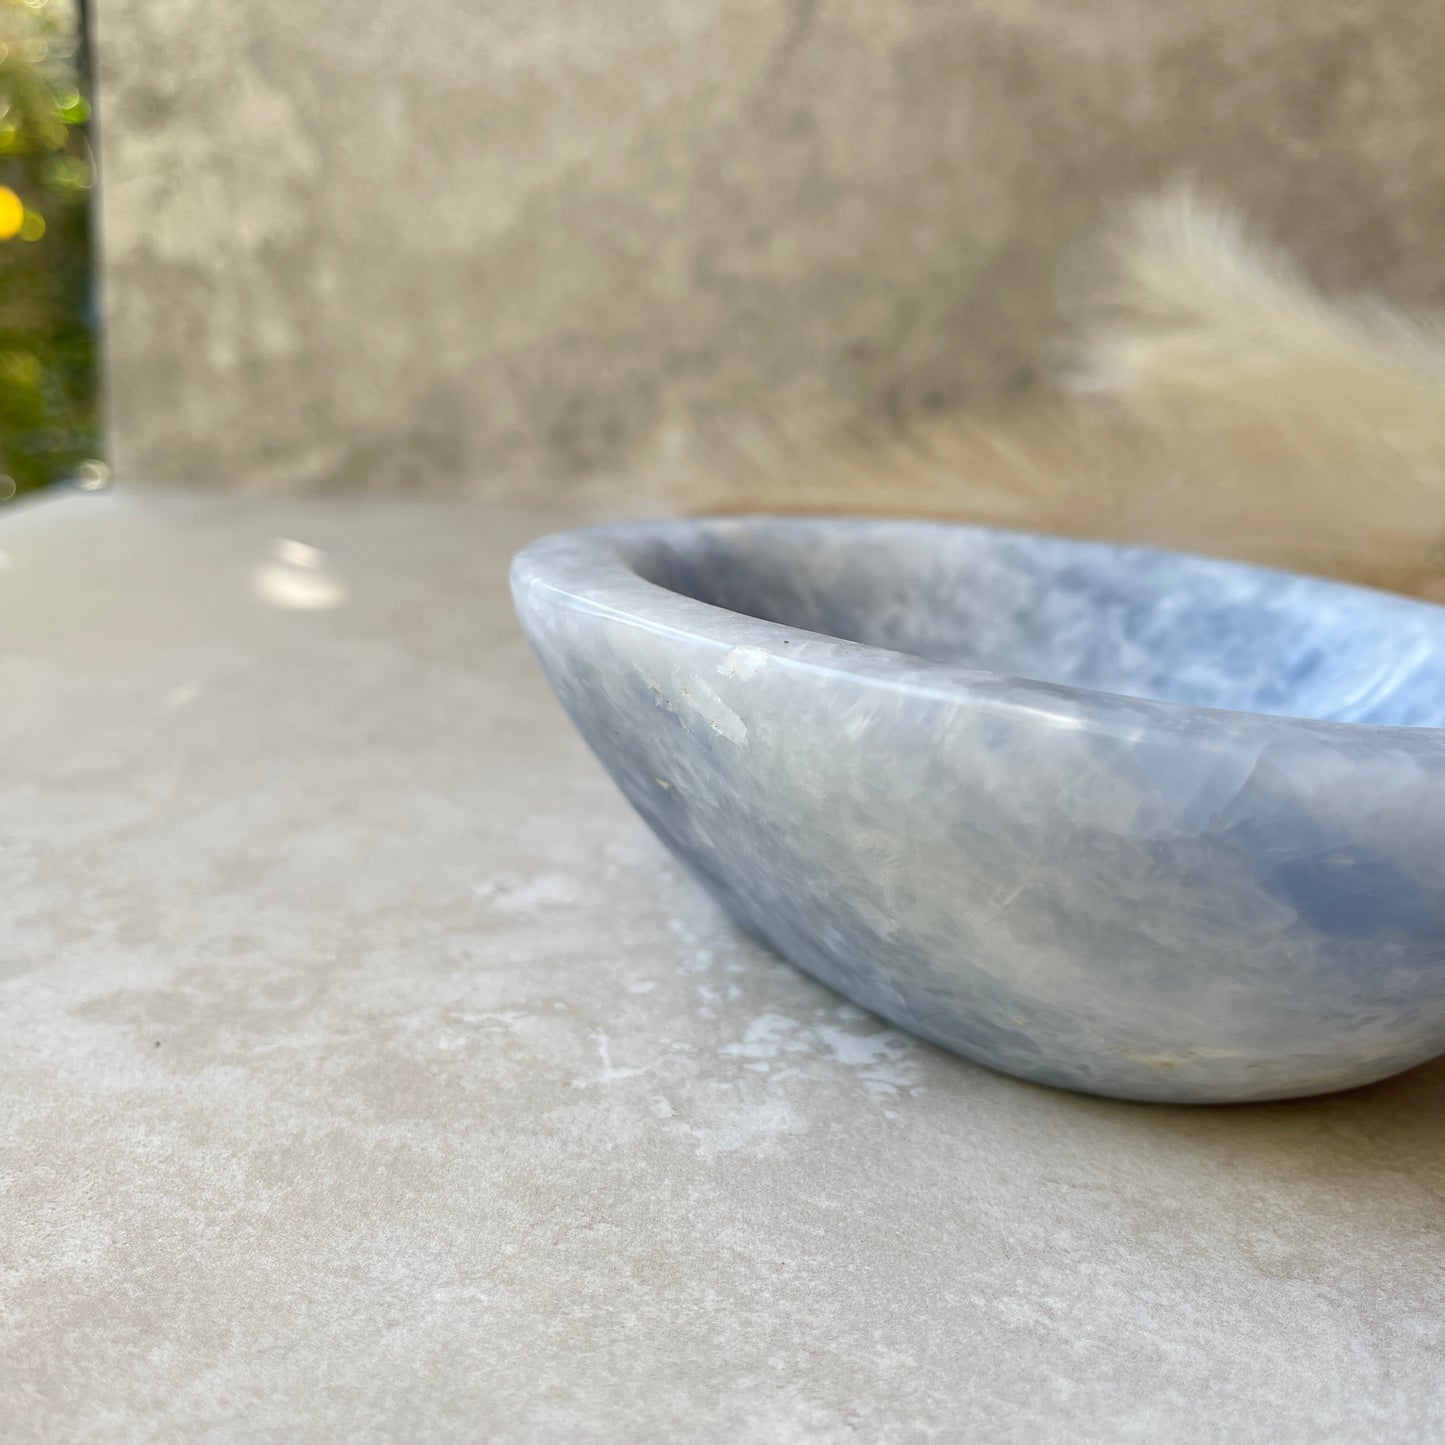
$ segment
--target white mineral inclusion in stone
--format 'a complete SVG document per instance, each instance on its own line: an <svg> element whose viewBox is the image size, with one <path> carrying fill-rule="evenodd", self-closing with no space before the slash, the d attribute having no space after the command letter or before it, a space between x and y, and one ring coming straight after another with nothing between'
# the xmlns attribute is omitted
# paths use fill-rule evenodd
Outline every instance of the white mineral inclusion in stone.
<svg viewBox="0 0 1445 1445"><path fill-rule="evenodd" d="M958 526L858 520L728 519L632 523L543 539L512 566L517 611L555 691L594 751L644 819L746 929L859 1004L958 1053L1040 1082L1128 1098L1212 1102L1303 1096L1378 1079L1445 1052L1445 608L1267 570L1172 554Z"/></svg>
<svg viewBox="0 0 1445 1445"><path fill-rule="evenodd" d="M737 713L724 702L715 691L699 678L693 677L680 688L680 699L713 731L735 744L746 745L748 740L748 728Z"/></svg>
<svg viewBox="0 0 1445 1445"><path fill-rule="evenodd" d="M719 675L744 679L752 678L767 662L771 655L767 649L753 646L739 646L730 649L718 665L716 670Z"/></svg>

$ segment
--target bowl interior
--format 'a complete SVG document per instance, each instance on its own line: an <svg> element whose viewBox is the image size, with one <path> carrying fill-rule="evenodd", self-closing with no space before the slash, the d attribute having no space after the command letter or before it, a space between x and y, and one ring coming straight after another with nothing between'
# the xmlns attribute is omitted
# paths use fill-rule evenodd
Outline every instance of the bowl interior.
<svg viewBox="0 0 1445 1445"><path fill-rule="evenodd" d="M1082 688L1232 710L1396 726L1445 726L1445 608L1354 587L1236 564L1150 550L928 523L820 520L728 519L668 528L634 550L628 560L641 576L668 589L738 613L929 660Z"/></svg>

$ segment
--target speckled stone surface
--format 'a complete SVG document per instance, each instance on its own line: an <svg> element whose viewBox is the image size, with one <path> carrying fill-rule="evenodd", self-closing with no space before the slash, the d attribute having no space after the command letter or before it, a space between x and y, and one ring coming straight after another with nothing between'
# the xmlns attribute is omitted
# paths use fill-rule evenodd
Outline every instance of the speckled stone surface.
<svg viewBox="0 0 1445 1445"><path fill-rule="evenodd" d="M739 935L633 815L566 721L517 631L505 590L506 559L530 538L586 519L437 505L240 503L145 494L53 501L0 515L0 1240L0 1436L9 1441L537 1442L908 1445L918 1442L1419 1442L1445 1433L1445 1066L1433 1065L1353 1094L1299 1103L1205 1110L1120 1104L1019 1083L883 1027Z"/></svg>
<svg viewBox="0 0 1445 1445"><path fill-rule="evenodd" d="M975 528L897 522L735 519L636 523L549 538L523 553L513 567L519 611L559 696L630 801L747 930L856 1001L934 1041L1028 1079L1122 1097L1165 1101L1230 1102L1324 1092L1381 1078L1445 1051L1445 608L1235 564Z"/></svg>

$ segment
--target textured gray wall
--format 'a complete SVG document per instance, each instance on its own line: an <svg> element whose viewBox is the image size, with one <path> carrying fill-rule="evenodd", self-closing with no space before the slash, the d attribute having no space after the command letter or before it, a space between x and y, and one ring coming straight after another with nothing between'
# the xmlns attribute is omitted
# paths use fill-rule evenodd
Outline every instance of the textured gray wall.
<svg viewBox="0 0 1445 1445"><path fill-rule="evenodd" d="M503 0L447 6L373 0L330 6L315 0L103 0L97 5L114 449L121 475L259 487L558 488L623 471L651 479L691 427L784 397L867 416L993 402L1031 386L1059 325L1054 291L1061 257L1118 196L1186 170L1244 204L1328 282L1369 283L1404 301L1445 296L1444 32L1437 0L1300 5L1293 0L958 0Z"/></svg>

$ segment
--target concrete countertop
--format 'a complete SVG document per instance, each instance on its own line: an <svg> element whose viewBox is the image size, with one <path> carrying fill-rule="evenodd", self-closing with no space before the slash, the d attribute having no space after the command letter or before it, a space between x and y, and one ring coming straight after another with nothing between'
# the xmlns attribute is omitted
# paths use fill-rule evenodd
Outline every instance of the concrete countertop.
<svg viewBox="0 0 1445 1445"><path fill-rule="evenodd" d="M1056 1093L998 1076L888 1030L740 937L628 812L547 693L509 614L504 564L518 544L577 518L444 503L280 502L115 492L46 500L0 518L0 1060L0 1436L7 1441L175 1440L645 1442L1419 1441L1445 1433L1445 1065L1325 1101L1208 1111L1128 1105Z"/></svg>

